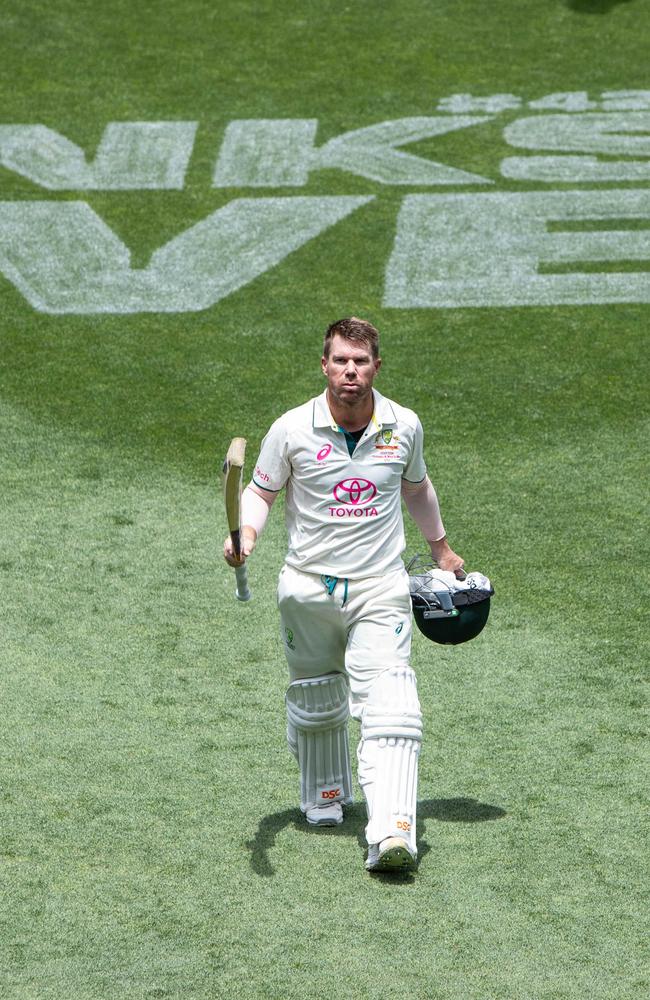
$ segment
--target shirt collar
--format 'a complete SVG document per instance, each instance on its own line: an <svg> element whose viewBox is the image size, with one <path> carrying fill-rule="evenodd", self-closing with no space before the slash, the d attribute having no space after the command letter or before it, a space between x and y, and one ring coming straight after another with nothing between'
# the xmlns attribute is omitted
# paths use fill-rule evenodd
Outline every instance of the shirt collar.
<svg viewBox="0 0 650 1000"><path fill-rule="evenodd" d="M378 433L384 426L395 425L397 421L393 408L389 400L373 388L374 410L371 421ZM331 414L327 401L326 389L322 394L314 399L313 420L314 428L328 427L337 432L339 428Z"/></svg>

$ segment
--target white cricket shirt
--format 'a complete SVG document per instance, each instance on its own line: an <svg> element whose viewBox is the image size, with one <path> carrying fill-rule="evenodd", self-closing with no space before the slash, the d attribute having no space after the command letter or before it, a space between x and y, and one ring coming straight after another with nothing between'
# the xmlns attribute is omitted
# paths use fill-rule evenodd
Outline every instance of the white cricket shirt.
<svg viewBox="0 0 650 1000"><path fill-rule="evenodd" d="M253 477L254 484L266 490L276 492L286 487L286 519L289 541L286 563L302 571L352 579L378 575L400 568L405 542L401 505L401 479L419 483L427 475L423 452L423 431L417 414L384 397L374 389L374 414L350 457L345 437L330 413L325 393L282 415L274 422L264 439Z"/></svg>

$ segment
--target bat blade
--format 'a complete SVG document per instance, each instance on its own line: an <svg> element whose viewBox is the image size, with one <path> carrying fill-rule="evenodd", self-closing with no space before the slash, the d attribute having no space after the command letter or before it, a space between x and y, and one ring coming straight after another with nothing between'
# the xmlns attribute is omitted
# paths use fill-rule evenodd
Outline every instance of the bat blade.
<svg viewBox="0 0 650 1000"><path fill-rule="evenodd" d="M241 555L241 499L243 470L245 455L246 442L245 438L237 437L231 441L222 469L222 477L224 497L228 527L232 541L234 553L238 559ZM248 601L251 597L247 576L247 568L245 564L235 569L237 583L236 598L241 601Z"/></svg>

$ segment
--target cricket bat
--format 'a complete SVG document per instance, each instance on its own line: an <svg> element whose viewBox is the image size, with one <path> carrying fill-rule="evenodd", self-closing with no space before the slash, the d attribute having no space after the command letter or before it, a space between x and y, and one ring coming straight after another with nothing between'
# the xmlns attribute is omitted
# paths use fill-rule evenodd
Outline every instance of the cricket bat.
<svg viewBox="0 0 650 1000"><path fill-rule="evenodd" d="M222 476L225 505L229 530L235 554L238 558L241 553L241 500L243 471L246 443L246 439L239 437L232 439L223 465ZM236 581L236 596L238 600L245 602L250 600L251 594L248 584L247 567L245 563L241 566L235 567Z"/></svg>

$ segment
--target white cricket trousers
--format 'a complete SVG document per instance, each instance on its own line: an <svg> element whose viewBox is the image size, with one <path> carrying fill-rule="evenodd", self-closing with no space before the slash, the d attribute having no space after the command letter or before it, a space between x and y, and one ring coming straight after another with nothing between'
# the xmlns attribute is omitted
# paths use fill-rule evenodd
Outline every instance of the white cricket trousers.
<svg viewBox="0 0 650 1000"><path fill-rule="evenodd" d="M353 717L360 720L370 687L381 673L391 667L408 666L412 636L411 605L408 573L402 568L379 577L345 580L305 573L285 564L279 574L278 596L282 635L291 681L320 676L337 671L347 673L350 685L350 709Z"/></svg>
<svg viewBox="0 0 650 1000"><path fill-rule="evenodd" d="M361 738L357 752L359 780L368 809L367 841L371 847L394 835L406 838L411 854L416 855L416 817L418 762L422 731L415 677L409 665L411 638L411 606L408 575L403 568L383 576L350 581L304 573L285 565L280 574L278 596L283 640L292 682L345 671L349 679L351 715L361 721Z"/></svg>

